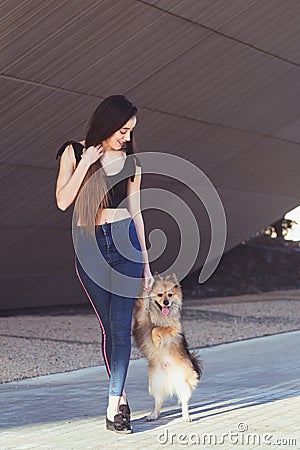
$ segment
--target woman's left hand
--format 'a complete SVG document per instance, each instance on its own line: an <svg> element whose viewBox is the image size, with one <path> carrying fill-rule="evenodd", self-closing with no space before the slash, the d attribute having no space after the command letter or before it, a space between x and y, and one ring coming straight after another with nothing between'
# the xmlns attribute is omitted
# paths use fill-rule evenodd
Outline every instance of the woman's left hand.
<svg viewBox="0 0 300 450"><path fill-rule="evenodd" d="M155 281L150 269L151 268L147 265L146 264L143 271L144 283L144 289L146 292L150 292Z"/></svg>

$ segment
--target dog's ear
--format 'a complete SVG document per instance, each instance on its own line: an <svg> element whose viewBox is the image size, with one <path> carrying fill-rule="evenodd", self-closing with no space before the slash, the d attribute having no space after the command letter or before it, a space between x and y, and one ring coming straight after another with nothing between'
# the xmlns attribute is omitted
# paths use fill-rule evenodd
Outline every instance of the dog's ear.
<svg viewBox="0 0 300 450"><path fill-rule="evenodd" d="M173 287L177 287L181 285L180 284L176 275L175 272L174 272L171 277L172 281L173 281L175 286Z"/></svg>
<svg viewBox="0 0 300 450"><path fill-rule="evenodd" d="M156 270L154 273L154 278L162 280L162 278L158 272Z"/></svg>
<svg viewBox="0 0 300 450"><path fill-rule="evenodd" d="M178 281L178 280L177 276L175 272L173 272L172 277L174 281Z"/></svg>

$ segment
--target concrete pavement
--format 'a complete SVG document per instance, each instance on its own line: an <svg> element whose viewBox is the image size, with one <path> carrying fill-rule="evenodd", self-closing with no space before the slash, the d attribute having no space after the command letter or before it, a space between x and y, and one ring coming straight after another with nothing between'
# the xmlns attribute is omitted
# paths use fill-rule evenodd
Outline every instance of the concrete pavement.
<svg viewBox="0 0 300 450"><path fill-rule="evenodd" d="M191 423L181 422L180 410L174 398L168 400L163 408L161 418L155 422L146 423L145 418L152 407L152 400L147 391L147 362L143 359L131 361L128 375L126 388L133 416L134 433L130 435L120 435L105 430L105 416L108 387L108 380L103 366L41 377L0 385L1 405L1 417L0 450L38 449L57 450L115 449L126 446L128 450L169 448L176 449L188 447L206 449L300 449L299 413L300 409L300 362L299 357L300 331L297 331L211 347L199 350L204 367L203 377L190 402Z"/></svg>

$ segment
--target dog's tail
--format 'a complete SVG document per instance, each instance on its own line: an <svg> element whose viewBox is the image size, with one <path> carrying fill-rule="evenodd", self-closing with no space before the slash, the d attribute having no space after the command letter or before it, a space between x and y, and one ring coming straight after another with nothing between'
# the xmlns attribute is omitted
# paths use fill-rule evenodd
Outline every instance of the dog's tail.
<svg viewBox="0 0 300 450"><path fill-rule="evenodd" d="M192 351L191 353L190 351L190 357L193 367L196 372L199 380L202 375L202 364L196 351Z"/></svg>
<svg viewBox="0 0 300 450"><path fill-rule="evenodd" d="M183 344L188 355L192 364L194 369L198 376L198 379L200 379L202 374L202 364L200 359L199 356L196 351L190 351L188 345L188 344L184 335L182 335L183 343Z"/></svg>

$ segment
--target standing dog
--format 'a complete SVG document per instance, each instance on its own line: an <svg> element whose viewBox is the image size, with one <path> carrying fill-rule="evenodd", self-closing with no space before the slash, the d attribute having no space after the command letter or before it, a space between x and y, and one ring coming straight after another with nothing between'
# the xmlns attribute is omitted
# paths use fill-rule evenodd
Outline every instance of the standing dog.
<svg viewBox="0 0 300 450"><path fill-rule="evenodd" d="M156 273L155 281L149 295L145 292L137 299L135 307L133 333L137 345L148 361L149 393L154 397L155 405L152 413L148 416L147 420L157 420L164 400L168 396L175 394L182 406L182 416L185 421L191 421L188 411L188 403L193 390L198 384L201 374L201 365L197 356L189 351L187 342L183 333L181 321L182 301L182 290L175 274L163 278Z"/></svg>

